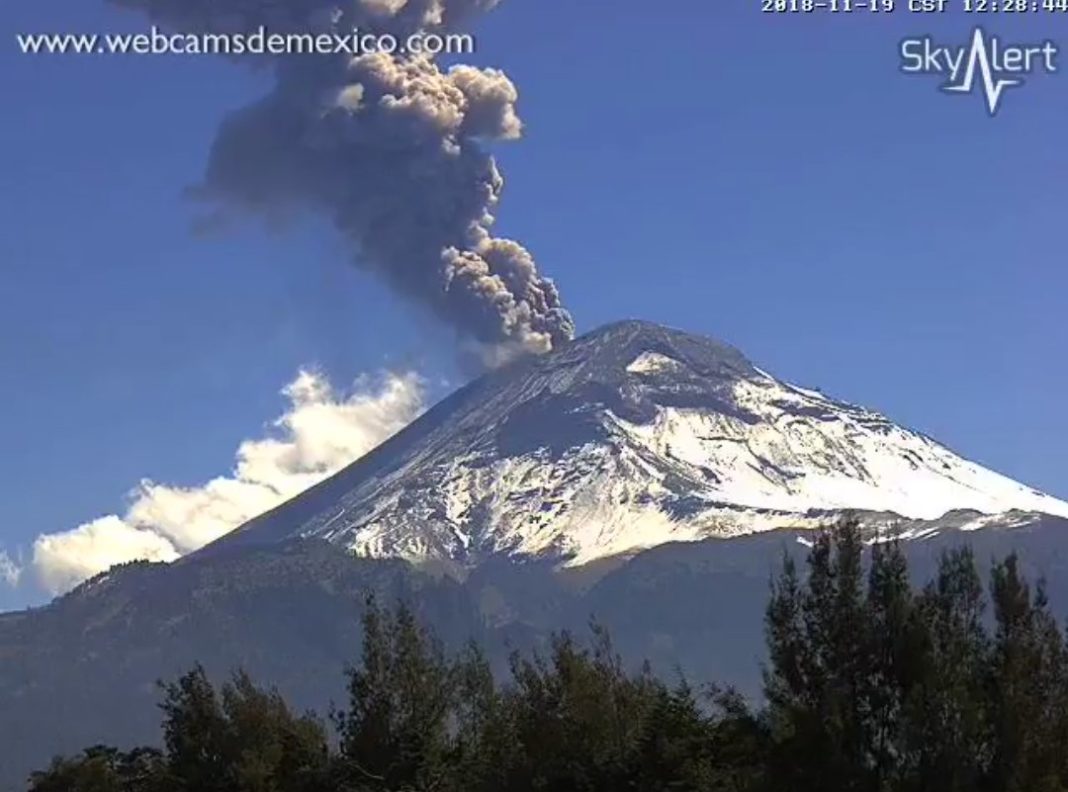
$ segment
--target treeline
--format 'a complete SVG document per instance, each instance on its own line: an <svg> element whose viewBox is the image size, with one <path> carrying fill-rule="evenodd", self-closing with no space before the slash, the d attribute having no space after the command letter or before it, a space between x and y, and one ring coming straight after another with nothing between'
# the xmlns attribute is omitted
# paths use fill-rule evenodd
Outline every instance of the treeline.
<svg viewBox="0 0 1068 792"><path fill-rule="evenodd" d="M699 689L626 668L603 631L595 628L589 646L560 635L544 657L514 657L508 682L498 682L476 647L449 657L404 607L392 612L368 602L362 659L348 675L348 704L325 720L293 712L278 694L260 689L242 673L217 691L199 668L163 688L163 750L92 748L75 758L57 760L29 781L33 792L529 792L707 791L728 792L1050 792L1068 789L1068 655L1065 635L1047 604L1041 585L1030 587L1013 556L992 566L987 586L967 548L943 555L936 577L920 591L912 587L902 550L894 543L876 544L867 557L856 525L846 524L817 535L803 575L788 558L773 585L766 616L768 659L764 701L757 707L727 689Z"/></svg>

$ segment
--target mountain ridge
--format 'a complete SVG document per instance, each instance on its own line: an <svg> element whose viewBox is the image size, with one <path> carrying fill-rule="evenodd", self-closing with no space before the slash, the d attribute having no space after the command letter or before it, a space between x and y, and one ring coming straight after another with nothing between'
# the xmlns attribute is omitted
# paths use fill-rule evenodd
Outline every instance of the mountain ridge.
<svg viewBox="0 0 1068 792"><path fill-rule="evenodd" d="M772 378L727 345L642 322L604 327L549 356L520 361L458 390L398 435L332 478L215 543L172 564L134 563L105 572L44 607L0 616L0 732L0 788L13 788L53 756L99 742L125 747L159 742L156 680L169 680L199 663L217 683L241 667L303 709L344 696L344 669L360 656L359 618L369 592L384 602L402 601L452 649L478 641L494 669L505 674L513 652L547 651L559 630L582 636L591 618L607 629L626 664L684 673L695 683L725 683L760 696L761 630L769 580L786 555L801 563L811 530L836 521L846 505L864 502L866 528L900 535L917 584L928 580L940 554L967 543L980 565L1014 551L1032 579L1047 579L1051 609L1068 613L1068 521L1012 506L1068 507L977 466L877 413ZM896 474L939 482L902 502ZM922 505L932 492L954 508ZM999 489L1001 500L960 483ZM925 512L911 517L879 508ZM991 515L973 507L996 504Z"/></svg>
<svg viewBox="0 0 1068 792"><path fill-rule="evenodd" d="M1021 514L1068 516L1067 504L965 460L928 436L900 426L881 414L774 378L728 344L640 320L608 324L545 356L522 360L473 382L438 403L413 424L330 479L200 551L210 553L232 544L269 543L299 536L321 538L365 556L390 557L470 568L496 555L553 560L572 567L674 541L690 541L777 529L815 527L845 512L860 512L868 524L887 529L902 521L929 523L909 529L918 535L963 523L952 515L974 511L972 528L1022 524Z"/></svg>

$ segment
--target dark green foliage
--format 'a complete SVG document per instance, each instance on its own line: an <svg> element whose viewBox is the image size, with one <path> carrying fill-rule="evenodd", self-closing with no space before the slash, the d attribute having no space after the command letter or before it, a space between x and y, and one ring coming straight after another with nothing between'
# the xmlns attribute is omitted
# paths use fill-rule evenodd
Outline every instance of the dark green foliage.
<svg viewBox="0 0 1068 792"><path fill-rule="evenodd" d="M373 599L367 603L364 619L363 663L349 672L350 709L334 716L340 734L342 762L350 783L381 789L440 788L442 771L449 748L450 717L457 690L455 669L446 658L440 645L417 624L412 613L403 606L394 614L382 612Z"/></svg>
<svg viewBox="0 0 1068 792"><path fill-rule="evenodd" d="M141 748L128 754L104 747L91 748L75 759L56 759L47 772L33 774L30 787L33 792L200 792L311 792L320 788L327 777L329 754L326 732L321 724L310 716L294 716L279 695L256 688L245 673L239 673L218 693L199 667L163 688L164 752Z"/></svg>
<svg viewBox="0 0 1068 792"><path fill-rule="evenodd" d="M167 789L195 792L282 792L311 789L325 776L328 758L327 736L323 726L311 716L295 716L277 693L259 690L242 671L217 694L200 667L165 688L165 698L163 702Z"/></svg>
<svg viewBox="0 0 1068 792"><path fill-rule="evenodd" d="M594 626L592 648L581 647L566 633L555 638L546 656L512 657L511 684L499 686L476 646L451 659L402 606L394 613L384 612L371 600L364 613L365 643L361 665L350 672L350 708L335 714L340 746L333 778L350 790L451 790L467 792L506 790L653 790L740 789L732 779L719 786L712 785L720 771L714 753L717 740L723 743L729 723L752 720L741 701L725 695L715 717L704 712L688 687L667 688L646 670L628 674L604 630Z"/></svg>
<svg viewBox="0 0 1068 792"><path fill-rule="evenodd" d="M994 612L986 614L982 586L972 553L961 549L943 555L936 578L920 593L912 591L903 554L895 543L877 543L871 550L866 585L861 572L864 555L857 526L849 523L819 535L809 555L809 573L803 585L789 560L775 584L766 619L770 664L765 675L768 704L764 715L771 730L769 776L770 789L817 790L968 792L1015 792L1068 789L1068 768L1064 756L1068 740L1068 667L1064 634L1049 611L1041 584L1033 595L1013 556L992 568L990 594Z"/></svg>
<svg viewBox="0 0 1068 792"><path fill-rule="evenodd" d="M138 749L128 753L122 753L113 748L98 746L86 750L78 757L71 759L56 758L47 771L36 773L31 777L31 789L37 792L151 792L163 788L159 785L163 775L162 757L159 752L151 749Z"/></svg>
<svg viewBox="0 0 1068 792"><path fill-rule="evenodd" d="M588 645L562 633L541 653L513 655L509 681L499 683L477 645L449 654L404 605L387 611L370 598L364 611L362 657L348 675L348 702L333 715L334 736L314 717L294 715L279 695L257 688L242 672L217 691L200 667L163 689L163 751L92 748L76 758L60 760L30 780L33 792L537 792L1068 792L1068 646L1040 585L1031 587L1014 556L992 566L987 593L971 552L957 549L942 556L934 580L915 591L902 550L895 542L877 542L868 549L856 525L848 523L816 535L803 575L788 556L773 587L765 622L769 661L764 673L766 699L759 710L731 690L694 691L684 680L668 685L647 668L627 669L604 629L594 625Z"/></svg>
<svg viewBox="0 0 1068 792"><path fill-rule="evenodd" d="M1065 761L1065 750L1068 745L1068 681L1064 639L1056 622L1049 612L1042 584L1033 595L1028 584L1020 576L1016 556L1011 556L993 568L991 591L997 626L993 641L988 695L991 726L990 787L1014 792L1048 792L1068 788L1068 765Z"/></svg>

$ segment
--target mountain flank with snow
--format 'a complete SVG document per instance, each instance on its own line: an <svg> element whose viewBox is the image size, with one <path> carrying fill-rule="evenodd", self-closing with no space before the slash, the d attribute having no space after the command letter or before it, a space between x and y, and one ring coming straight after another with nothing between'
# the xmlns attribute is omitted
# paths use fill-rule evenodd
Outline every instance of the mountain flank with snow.
<svg viewBox="0 0 1068 792"><path fill-rule="evenodd" d="M783 528L814 528L850 511L871 528L924 537L949 527L962 530L1027 525L1043 514L1068 518L1068 504L970 462L923 434L902 427L881 414L782 381L754 366L738 350L713 340L645 322L625 321L601 328L546 356L525 360L478 380L450 397L391 440L324 483L241 528L202 553L240 544L262 544L300 537L325 540L366 557L394 557L470 569L492 557L549 560L565 566L578 566L668 543L730 537Z"/></svg>

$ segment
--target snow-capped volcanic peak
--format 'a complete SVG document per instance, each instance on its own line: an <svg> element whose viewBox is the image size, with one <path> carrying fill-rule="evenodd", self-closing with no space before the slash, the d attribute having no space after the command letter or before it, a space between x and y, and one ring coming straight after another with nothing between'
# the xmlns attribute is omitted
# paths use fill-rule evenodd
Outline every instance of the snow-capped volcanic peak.
<svg viewBox="0 0 1068 792"><path fill-rule="evenodd" d="M1068 516L1068 505L959 457L927 437L896 425L877 413L830 400L818 393L785 384L762 372L758 378L738 380L733 389L733 403L748 416L736 416L685 408L664 407L649 425L618 422L629 438L658 454L699 470L717 471L717 481L706 491L721 502L801 513L813 509L891 512L914 519L934 520L953 510L967 509L987 513L1021 510Z"/></svg>
<svg viewBox="0 0 1068 792"><path fill-rule="evenodd" d="M215 546L312 535L341 543L362 554L472 564L496 554L554 558L575 565L668 542L821 524L843 510L866 512L868 521L881 524L908 519L980 526L1021 523L1020 512L1068 516L1068 505L963 459L927 437L900 427L881 415L778 380L753 366L739 351L708 339L641 322L622 322L594 332L547 356L519 363L481 379L448 398L400 434L331 479L228 536ZM920 533L938 529L937 522L912 530Z"/></svg>

